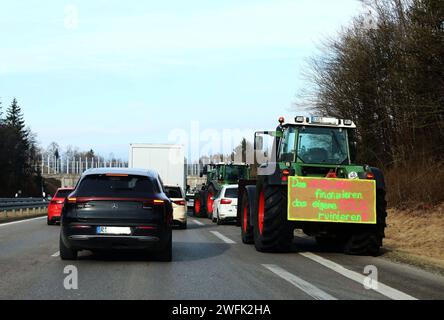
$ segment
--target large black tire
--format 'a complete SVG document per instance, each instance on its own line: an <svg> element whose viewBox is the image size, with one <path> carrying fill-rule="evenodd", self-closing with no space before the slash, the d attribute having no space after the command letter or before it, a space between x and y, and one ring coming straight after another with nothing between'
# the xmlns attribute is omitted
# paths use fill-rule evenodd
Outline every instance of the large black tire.
<svg viewBox="0 0 444 320"><path fill-rule="evenodd" d="M60 234L59 245L60 256L62 260L76 260L78 256L78 251L67 247L64 243Z"/></svg>
<svg viewBox="0 0 444 320"><path fill-rule="evenodd" d="M202 198L201 193L202 193L201 191L196 194L195 195L193 210L193 216L196 217L201 217L202 215Z"/></svg>
<svg viewBox="0 0 444 320"><path fill-rule="evenodd" d="M171 262L172 260L172 235L171 235L167 244L163 251L158 252L156 256L156 260L162 262Z"/></svg>
<svg viewBox="0 0 444 320"><path fill-rule="evenodd" d="M287 191L286 187L280 186L269 186L263 182L259 182L257 190L257 195L256 199L257 203L253 223L255 249L261 252L286 252L290 251L294 235L294 228L292 224L287 218ZM258 216L263 212L263 220ZM261 219L263 221L261 229L260 223Z"/></svg>
<svg viewBox="0 0 444 320"><path fill-rule="evenodd" d="M215 198L218 193L215 187L211 184L208 188L206 195L206 207L207 217L210 219L212 219L214 210L214 201L211 200L211 204L212 202L213 204L210 209L209 197L211 196Z"/></svg>
<svg viewBox="0 0 444 320"><path fill-rule="evenodd" d="M379 255L381 246L382 247L385 234L387 211L387 203L385 197L385 191L381 190L378 190L377 195L377 224L373 226L358 226L357 230L352 233L349 238L344 247L344 253L351 255L366 255L375 256Z"/></svg>
<svg viewBox="0 0 444 320"><path fill-rule="evenodd" d="M328 237L318 236L315 238L317 243L321 250L321 251L332 252L342 252L346 241L346 239L337 237Z"/></svg>
<svg viewBox="0 0 444 320"><path fill-rule="evenodd" d="M201 209L199 217L204 218L208 217L207 204L207 190L203 190L199 192L200 197L201 201Z"/></svg>
<svg viewBox="0 0 444 320"><path fill-rule="evenodd" d="M242 242L245 244L254 244L254 237L253 228L251 225L251 218L252 210L253 210L249 204L251 199L248 198L248 195L246 191L245 191L242 196L241 211L240 210L241 215L240 219L239 219L241 223L241 232Z"/></svg>
<svg viewBox="0 0 444 320"><path fill-rule="evenodd" d="M218 226L221 226L223 224L223 220L221 220L219 214L217 214L216 217L216 222Z"/></svg>

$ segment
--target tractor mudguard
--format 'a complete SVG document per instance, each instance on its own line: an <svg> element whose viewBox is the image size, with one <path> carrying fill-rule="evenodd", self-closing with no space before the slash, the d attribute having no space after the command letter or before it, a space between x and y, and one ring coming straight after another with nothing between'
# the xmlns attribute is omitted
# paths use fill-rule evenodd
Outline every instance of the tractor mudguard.
<svg viewBox="0 0 444 320"><path fill-rule="evenodd" d="M261 177L266 181L268 185L282 185L282 176L280 168L279 163L275 162L268 162L270 163L262 164L260 167L261 170L273 169L272 173L268 175L262 175Z"/></svg>
<svg viewBox="0 0 444 320"><path fill-rule="evenodd" d="M385 185L385 181L383 173L380 169L375 167L371 167L370 169L374 175L375 176L376 186L377 190L385 190L386 186Z"/></svg>
<svg viewBox="0 0 444 320"><path fill-rule="evenodd" d="M211 186L212 186L215 191L220 192L222 188L217 181L213 181L209 183L206 189L208 190Z"/></svg>
<svg viewBox="0 0 444 320"><path fill-rule="evenodd" d="M250 210L250 224L252 224L253 220L253 216L252 216L256 210L256 202L257 204L256 197L256 185L250 185L245 187L246 192L248 196L249 206L253 210Z"/></svg>
<svg viewBox="0 0 444 320"><path fill-rule="evenodd" d="M243 196L248 194L246 190L247 185L248 186L253 186L255 187L257 183L257 180L245 180L241 179L238 183L238 197L237 216L237 225L240 226L242 214L241 209L243 201Z"/></svg>

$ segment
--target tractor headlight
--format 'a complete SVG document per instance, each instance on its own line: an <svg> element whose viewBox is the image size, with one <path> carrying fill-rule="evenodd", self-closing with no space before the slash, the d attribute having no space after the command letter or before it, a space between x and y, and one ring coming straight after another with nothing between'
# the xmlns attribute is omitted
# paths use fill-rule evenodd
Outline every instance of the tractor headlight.
<svg viewBox="0 0 444 320"><path fill-rule="evenodd" d="M303 123L305 121L305 117L301 116L299 116L295 118L295 122L298 123Z"/></svg>
<svg viewBox="0 0 444 320"><path fill-rule="evenodd" d="M359 177L358 173L353 171L354 172L351 172L348 174L348 178L354 180L359 178Z"/></svg>

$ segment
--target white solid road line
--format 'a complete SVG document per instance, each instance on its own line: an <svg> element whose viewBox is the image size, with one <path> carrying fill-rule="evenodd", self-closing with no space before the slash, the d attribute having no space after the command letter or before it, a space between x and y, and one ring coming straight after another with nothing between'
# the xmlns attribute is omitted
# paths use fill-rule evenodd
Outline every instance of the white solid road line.
<svg viewBox="0 0 444 320"><path fill-rule="evenodd" d="M275 265L271 265L263 264L262 266L266 268L278 276L292 284L316 300L339 300L313 285L280 267Z"/></svg>
<svg viewBox="0 0 444 320"><path fill-rule="evenodd" d="M236 244L236 242L228 238L220 233L216 231L210 231L210 232L223 241L228 244Z"/></svg>
<svg viewBox="0 0 444 320"><path fill-rule="evenodd" d="M192 222L200 226L204 226L205 224L201 222L196 220L192 220Z"/></svg>
<svg viewBox="0 0 444 320"><path fill-rule="evenodd" d="M17 221L6 223L0 224L0 227L11 225L27 222L33 221L35 220L46 219L46 216L41 217L34 218L23 220Z"/></svg>
<svg viewBox="0 0 444 320"><path fill-rule="evenodd" d="M59 257L60 256L60 252L58 251L52 255L50 256L53 257Z"/></svg>
<svg viewBox="0 0 444 320"><path fill-rule="evenodd" d="M349 270L338 264L332 261L326 259L317 255L310 253L298 253L301 255L326 267L344 276L345 277L357 282L364 286L365 281L367 277L363 275L353 271ZM419 300L407 294L386 285L378 281L378 288L373 290L393 300Z"/></svg>

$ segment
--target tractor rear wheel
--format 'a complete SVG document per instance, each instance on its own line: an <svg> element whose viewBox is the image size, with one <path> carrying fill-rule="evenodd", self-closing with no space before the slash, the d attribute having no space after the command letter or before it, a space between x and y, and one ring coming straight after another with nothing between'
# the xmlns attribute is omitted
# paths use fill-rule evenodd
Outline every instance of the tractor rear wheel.
<svg viewBox="0 0 444 320"><path fill-rule="evenodd" d="M217 194L217 190L215 189L213 185L210 185L207 191L206 196L206 207L207 217L210 219L212 219L213 214L214 210L214 198L215 198Z"/></svg>
<svg viewBox="0 0 444 320"><path fill-rule="evenodd" d="M199 192L200 202L200 212L199 217L204 218L208 217L208 210L207 212L208 207L207 203L208 197L208 191L206 190L202 190Z"/></svg>
<svg viewBox="0 0 444 320"><path fill-rule="evenodd" d="M195 196L194 202L193 213L194 217L200 217L202 208L201 201L201 197L200 193L197 193Z"/></svg>
<svg viewBox="0 0 444 320"><path fill-rule="evenodd" d="M387 214L386 210L387 204L385 197L385 191L378 190L377 195L377 224L373 226L364 226L352 233L344 247L344 253L351 255L367 255L376 256L378 255L383 244L383 240L385 236L386 220Z"/></svg>
<svg viewBox="0 0 444 320"><path fill-rule="evenodd" d="M292 224L287 218L287 192L286 187L278 186L270 186L264 182L259 182L257 190L257 209L254 215L254 241L256 249L261 252L286 252L290 251L293 238L294 238L294 228Z"/></svg>
<svg viewBox="0 0 444 320"><path fill-rule="evenodd" d="M241 211L241 219L240 217L241 225L241 232L242 242L245 244L253 244L254 242L254 237L253 228L251 225L250 217L252 216L251 213L252 208L249 206L250 200L247 193L248 192L244 192L242 198Z"/></svg>

